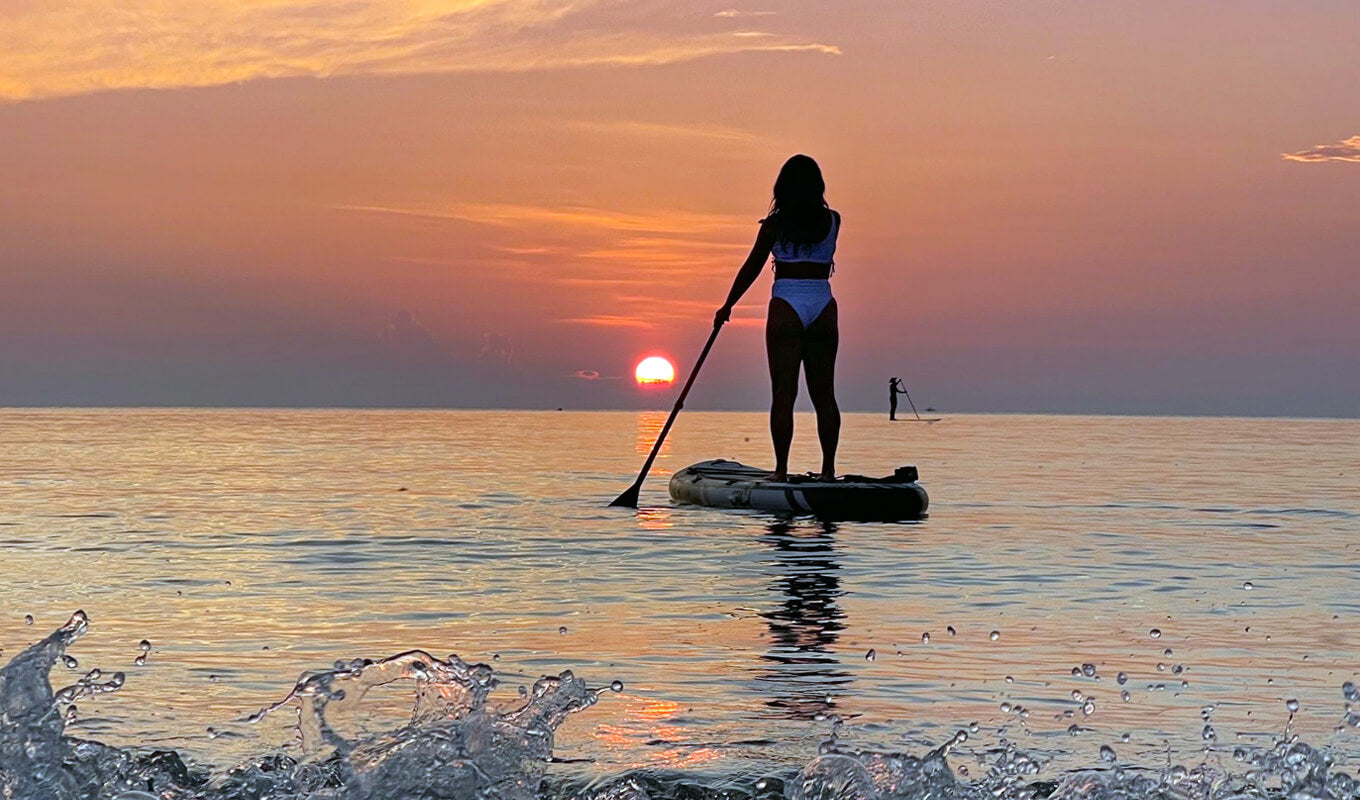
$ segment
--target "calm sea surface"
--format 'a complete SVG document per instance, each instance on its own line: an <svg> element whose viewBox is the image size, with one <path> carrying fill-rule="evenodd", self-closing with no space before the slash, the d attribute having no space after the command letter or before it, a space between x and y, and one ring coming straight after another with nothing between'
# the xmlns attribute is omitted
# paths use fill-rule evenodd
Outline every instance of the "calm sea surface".
<svg viewBox="0 0 1360 800"><path fill-rule="evenodd" d="M592 686L624 685L560 726L552 770L600 776L648 766L719 776L808 763L840 718L839 740L856 746L921 754L975 722L978 728L950 763L972 765L1003 737L1043 758L1047 775L1099 765L1102 744L1128 764L1230 762L1233 747L1291 732L1343 754L1357 751L1340 688L1360 667L1360 421L962 415L931 425L847 415L839 467L871 475L915 463L931 496L930 518L914 524L836 524L672 506L665 489L670 471L709 457L771 463L763 414L683 413L634 512L605 507L630 482L666 415L658 413L174 410L1 410L0 415L0 663L85 610L92 626L70 651L80 666L54 669L53 684L70 683L91 667L127 672L122 690L82 701L69 734L120 746L171 748L201 764L225 766L269 752L294 752L296 715L273 715L251 726L242 717L285 696L300 673L361 656L377 658L416 648L493 665L507 703L538 676L570 669ZM410 712L409 694L393 689L353 724L380 731ZM818 465L811 416L799 416L794 469ZM143 638L153 645L143 665L133 665Z"/></svg>

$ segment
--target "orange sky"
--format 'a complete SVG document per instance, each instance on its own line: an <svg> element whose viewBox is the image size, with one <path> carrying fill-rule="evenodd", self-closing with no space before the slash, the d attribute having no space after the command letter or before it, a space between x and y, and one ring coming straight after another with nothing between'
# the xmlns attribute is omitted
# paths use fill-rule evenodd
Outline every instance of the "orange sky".
<svg viewBox="0 0 1360 800"><path fill-rule="evenodd" d="M776 168L793 151L818 157L845 222L834 285L842 306L841 396L849 408L879 407L888 375L903 374L915 398L947 409L1359 414L1360 95L1360 7L1352 2L906 2L684 2L505 0L160 0L9 1L0 18L0 405L60 403L508 405L614 407L657 403L625 380L639 354L665 351L685 370L763 214ZM758 408L767 398L759 327L769 282L763 278L723 335L692 404Z"/></svg>

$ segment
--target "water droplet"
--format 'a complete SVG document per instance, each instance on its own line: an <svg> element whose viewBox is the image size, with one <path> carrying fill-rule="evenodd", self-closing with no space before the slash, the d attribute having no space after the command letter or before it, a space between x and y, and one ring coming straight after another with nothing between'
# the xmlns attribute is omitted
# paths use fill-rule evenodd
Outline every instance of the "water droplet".
<svg viewBox="0 0 1360 800"><path fill-rule="evenodd" d="M492 661L497 661L501 660L501 655L498 653L494 653L492 657Z"/></svg>
<svg viewBox="0 0 1360 800"><path fill-rule="evenodd" d="M1156 639L1161 637L1162 633L1160 629L1156 628L1152 628L1149 632L1150 637Z"/></svg>
<svg viewBox="0 0 1360 800"><path fill-rule="evenodd" d="M768 786L768 781L762 778L755 783L755 788L759 791L765 790Z"/></svg>
<svg viewBox="0 0 1360 800"><path fill-rule="evenodd" d="M1360 701L1360 691L1353 682L1348 681L1342 684L1342 692L1345 699L1352 701Z"/></svg>
<svg viewBox="0 0 1360 800"><path fill-rule="evenodd" d="M929 644L930 640L930 632L923 632L921 636L921 640L922 644Z"/></svg>
<svg viewBox="0 0 1360 800"><path fill-rule="evenodd" d="M568 630L567 626L562 626L558 628L559 635L563 635L567 634Z"/></svg>
<svg viewBox="0 0 1360 800"><path fill-rule="evenodd" d="M1013 684L1014 680L1013 676L1008 675L1004 677L1007 684Z"/></svg>
<svg viewBox="0 0 1360 800"><path fill-rule="evenodd" d="M76 720L78 711L77 706L74 704L68 707L64 715L64 722L69 725Z"/></svg>
<svg viewBox="0 0 1360 800"><path fill-rule="evenodd" d="M518 687L518 693L520 697L527 697L528 693L528 688L522 685Z"/></svg>
<svg viewBox="0 0 1360 800"><path fill-rule="evenodd" d="M1216 740L1216 733L1212 725L1206 724L1202 730L1202 739L1211 742Z"/></svg>
<svg viewBox="0 0 1360 800"><path fill-rule="evenodd" d="M1242 586L1243 589L1249 591L1254 588L1254 584L1250 581L1245 581Z"/></svg>
<svg viewBox="0 0 1360 800"><path fill-rule="evenodd" d="M1166 671L1166 664L1159 662L1156 666L1157 671Z"/></svg>
<svg viewBox="0 0 1360 800"><path fill-rule="evenodd" d="M1081 702L1084 698L1083 693L1079 690L1074 690L1071 692L1071 696L1074 701Z"/></svg>
<svg viewBox="0 0 1360 800"><path fill-rule="evenodd" d="M151 651L152 646L149 640L144 639L139 642L139 649L144 653Z"/></svg>
<svg viewBox="0 0 1360 800"><path fill-rule="evenodd" d="M146 655L144 654L140 654L134 658L134 665L139 666L145 665L146 659Z"/></svg>
<svg viewBox="0 0 1360 800"><path fill-rule="evenodd" d="M1097 671L1095 665L1091 663L1084 663L1081 667L1082 673L1087 677L1094 677Z"/></svg>
<svg viewBox="0 0 1360 800"><path fill-rule="evenodd" d="M871 662L875 661L876 657L876 650L872 648L866 652L864 657L866 661Z"/></svg>
<svg viewBox="0 0 1360 800"><path fill-rule="evenodd" d="M1003 713L1010 713L1012 710L1012 704L1008 702L1003 702L1000 704L1000 708Z"/></svg>
<svg viewBox="0 0 1360 800"><path fill-rule="evenodd" d="M948 635L952 637L956 635L956 629L951 625L946 627L946 630Z"/></svg>
<svg viewBox="0 0 1360 800"><path fill-rule="evenodd" d="M1297 699L1291 698L1285 701L1285 705L1290 714L1295 713L1300 709L1300 705Z"/></svg>
<svg viewBox="0 0 1360 800"><path fill-rule="evenodd" d="M1344 720L1347 725L1351 727L1360 727L1360 713L1350 712L1345 715Z"/></svg>
<svg viewBox="0 0 1360 800"><path fill-rule="evenodd" d="M24 619L25 625L30 626L34 624L34 618L30 613L29 615L25 615Z"/></svg>
<svg viewBox="0 0 1360 800"><path fill-rule="evenodd" d="M1185 668L1182 664L1178 663L1172 667L1173 674L1179 675L1183 673Z"/></svg>
<svg viewBox="0 0 1360 800"><path fill-rule="evenodd" d="M1068 734L1073 737L1077 736L1081 731L1080 727L1075 724L1071 724L1067 729Z"/></svg>
<svg viewBox="0 0 1360 800"><path fill-rule="evenodd" d="M1128 677L1126 673L1121 671L1117 675L1117 683L1122 685L1126 684Z"/></svg>
<svg viewBox="0 0 1360 800"><path fill-rule="evenodd" d="M624 688L624 684L619 680L615 680L611 682L610 686L610 690L616 693L622 692Z"/></svg>
<svg viewBox="0 0 1360 800"><path fill-rule="evenodd" d="M1089 716L1095 712L1095 704L1093 700L1087 698L1082 707L1082 711L1084 715Z"/></svg>
<svg viewBox="0 0 1360 800"><path fill-rule="evenodd" d="M989 638L991 641L995 641L999 640L1001 634L998 630L994 630L989 633Z"/></svg>
<svg viewBox="0 0 1360 800"><path fill-rule="evenodd" d="M1130 694L1126 689L1121 692L1121 698L1123 702L1129 702L1131 698Z"/></svg>
<svg viewBox="0 0 1360 800"><path fill-rule="evenodd" d="M77 660L75 657L64 654L61 657L62 662L65 667L72 670L77 669L79 665Z"/></svg>
<svg viewBox="0 0 1360 800"><path fill-rule="evenodd" d="M1169 647L1163 650L1163 656L1169 657L1173 655L1173 650Z"/></svg>
<svg viewBox="0 0 1360 800"><path fill-rule="evenodd" d="M1107 763L1112 763L1117 760L1117 755L1114 749L1108 745L1102 745L1099 750L1099 755L1101 760Z"/></svg>

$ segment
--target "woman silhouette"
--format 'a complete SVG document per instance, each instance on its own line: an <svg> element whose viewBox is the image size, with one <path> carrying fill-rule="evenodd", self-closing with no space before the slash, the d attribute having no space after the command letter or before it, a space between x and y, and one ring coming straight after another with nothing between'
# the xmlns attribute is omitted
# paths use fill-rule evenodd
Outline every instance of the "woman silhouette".
<svg viewBox="0 0 1360 800"><path fill-rule="evenodd" d="M783 166L773 187L773 198L768 216L762 220L754 245L735 278L726 302L715 314L715 325L729 320L732 309L757 278L772 254L774 259L775 277L766 323L766 345L772 389L770 427L776 459L773 480L786 480L800 367L804 374L809 395L815 408L822 459L820 479L833 481L841 417L834 395L834 372L838 341L838 309L829 285L841 216L829 208L824 198L825 186L819 166L809 155L794 155Z"/></svg>

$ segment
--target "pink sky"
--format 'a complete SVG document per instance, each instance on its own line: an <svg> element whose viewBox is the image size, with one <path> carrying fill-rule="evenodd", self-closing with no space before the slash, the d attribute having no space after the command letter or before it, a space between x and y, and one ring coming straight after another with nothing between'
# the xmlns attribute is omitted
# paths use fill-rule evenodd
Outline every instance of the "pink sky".
<svg viewBox="0 0 1360 800"><path fill-rule="evenodd" d="M946 409L1360 415L1360 188L1359 7L1353 2L903 2L688 2L489 0L74 1L60 6L20 1L0 16L0 404L352 404L628 407L666 403L625 380L638 356L661 351L687 369L765 210L774 173L789 154L806 151L823 163L830 201L845 217L834 285L842 307L841 397L848 408L880 407L888 375L902 375L918 400ZM692 400L694 406L759 408L767 398L760 327L769 281L762 278L725 332Z"/></svg>

